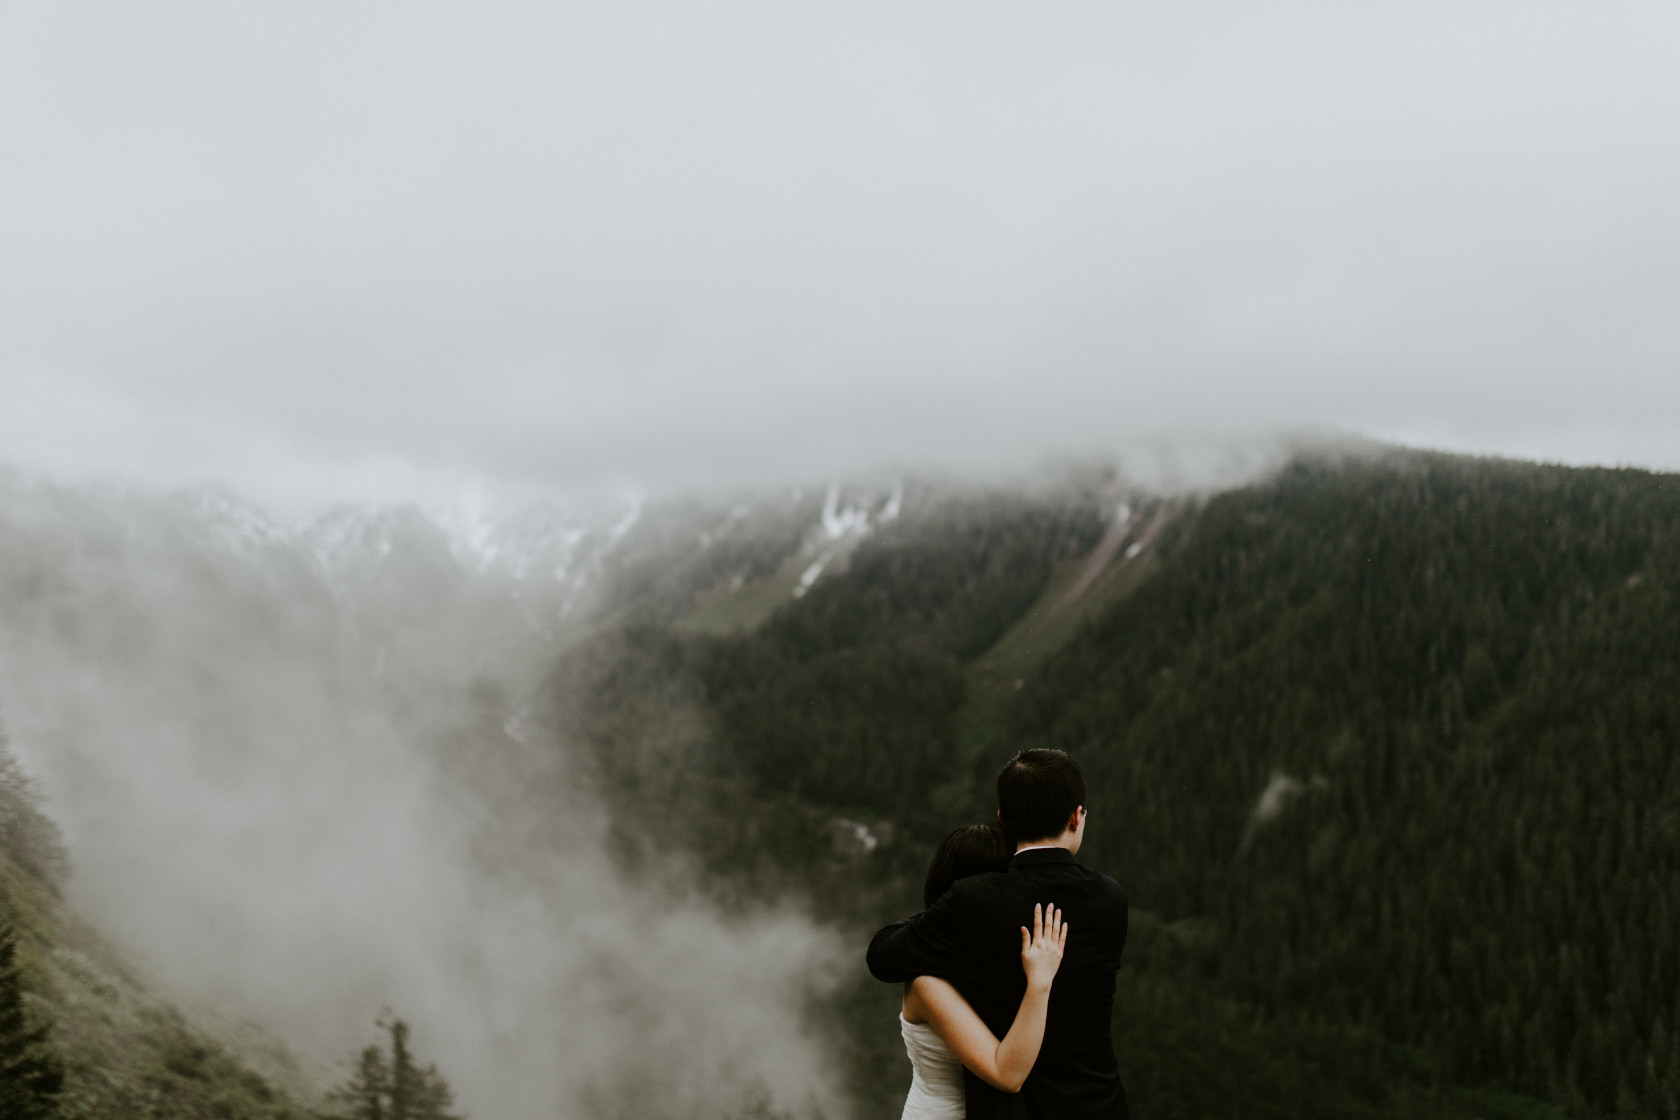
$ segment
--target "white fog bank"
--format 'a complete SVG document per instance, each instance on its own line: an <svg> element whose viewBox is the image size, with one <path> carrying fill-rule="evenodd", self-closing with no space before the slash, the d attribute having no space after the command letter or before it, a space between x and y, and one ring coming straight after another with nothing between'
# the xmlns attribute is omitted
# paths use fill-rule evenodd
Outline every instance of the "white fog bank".
<svg viewBox="0 0 1680 1120"><path fill-rule="evenodd" d="M526 522L522 548L469 550L415 511L339 511L300 534L279 529L236 501L209 495L98 494L0 476L0 714L23 764L40 778L74 861L70 900L173 988L255 1020L316 1063L340 1062L371 1037L373 1019L386 1005L412 1022L421 1058L438 1062L466 1110L484 1120L621 1115L680 1118L735 1115L747 1099L795 1114L845 1115L844 1098L801 1016L809 995L831 982L844 947L792 910L737 915L621 877L601 844L606 826L575 764L528 721L530 690L549 663L612 535L613 523Z"/></svg>

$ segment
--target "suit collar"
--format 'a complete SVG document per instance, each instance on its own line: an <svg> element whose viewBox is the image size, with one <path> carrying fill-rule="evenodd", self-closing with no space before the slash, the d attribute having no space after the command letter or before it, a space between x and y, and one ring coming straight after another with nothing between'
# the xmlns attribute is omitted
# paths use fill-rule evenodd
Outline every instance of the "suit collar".
<svg viewBox="0 0 1680 1120"><path fill-rule="evenodd" d="M1076 862L1074 854L1065 848L1057 847L1046 847L1044 848L1034 848L1019 852L1011 859L1010 866L1050 864L1071 864Z"/></svg>

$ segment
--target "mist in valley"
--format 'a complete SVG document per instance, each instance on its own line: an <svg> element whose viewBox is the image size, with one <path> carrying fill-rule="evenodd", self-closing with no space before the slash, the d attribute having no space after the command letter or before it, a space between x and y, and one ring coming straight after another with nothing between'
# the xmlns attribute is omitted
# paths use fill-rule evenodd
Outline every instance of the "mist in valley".
<svg viewBox="0 0 1680 1120"><path fill-rule="evenodd" d="M790 1114L845 1115L845 1101L804 1015L850 950L796 909L769 900L749 912L724 912L670 868L628 877L607 848L608 824L584 760L568 754L537 702L542 676L594 607L604 562L636 523L637 507L542 511L450 530L416 509L339 509L293 531L222 493L104 492L0 476L0 710L14 750L40 782L72 854L71 901L187 1007L257 1023L291 1047L317 1086L339 1080L384 1007L409 1019L421 1057L436 1061L476 1117L729 1115L754 1104Z"/></svg>
<svg viewBox="0 0 1680 1120"><path fill-rule="evenodd" d="M1653 4L1251 6L612 4L220 8L170 1L118 10L63 1L0 10L0 730L65 835L69 902L192 1017L255 1023L297 1059L241 1053L285 1087L332 1085L389 1008L476 1119L897 1115L891 1009L831 1032L863 947L822 902L701 867L720 852L764 852L785 886L810 868L857 922L913 891L910 853L976 802L980 756L1014 732L1051 736L1078 696L1037 691L1046 657L1107 674L1165 614L1135 616L1107 647L1093 626L1165 571L1187 616L1218 600L1254 554L1322 589L1347 575L1334 548L1372 493L1392 504L1365 544L1412 539L1423 559L1393 571L1384 594L1458 547L1463 566L1421 592L1447 622L1386 672L1425 698L1390 715L1432 728L1461 668L1492 706L1554 601L1608 604L1663 577L1605 545L1600 498L1662 537L1661 478L1557 473L1534 462L1680 469L1680 167L1676 8ZM1153 802L1159 847L1132 872L1155 887L1134 960L1195 962L1199 943L1166 901L1225 864L1278 858L1326 798L1305 737L1275 758L1226 761ZM1145 983L1132 1044L1161 1043L1176 1086L1224 1085L1232 1100L1317 1044L1229 1053L1257 1036L1189 991ZM1575 1008L1498 1059L1548 1099L1586 1101L1561 1072L1620 1045L1574 1033ZM1554 521L1615 572L1554 567L1528 607L1504 609L1545 553L1534 536L1519 562L1488 544ZM873 532L914 523L939 489L941 530L878 562L876 583L824 600ZM555 667L585 648L616 681L580 731ZM1444 944L1380 1021L1469 990ZM614 777L646 763L676 824L641 848L638 803ZM1279 931L1244 932L1271 905L1226 913L1256 985ZM1231 489L1291 472L1298 520ZM1233 728L1267 715L1179 673L1186 705L1229 704ZM873 864L828 842L896 818ZM760 814L706 853L681 833L727 832L734 796ZM1451 597L1472 570L1506 582L1469 607ZM1199 521L1202 499L1236 508L1218 539ZM1294 635L1254 663L1324 650ZM1226 837L1208 791L1244 807ZM733 690L688 703L709 670ZM1130 746L1106 777L1145 773ZM1608 988L1581 972L1559 999ZM790 603L796 635L768 625Z"/></svg>

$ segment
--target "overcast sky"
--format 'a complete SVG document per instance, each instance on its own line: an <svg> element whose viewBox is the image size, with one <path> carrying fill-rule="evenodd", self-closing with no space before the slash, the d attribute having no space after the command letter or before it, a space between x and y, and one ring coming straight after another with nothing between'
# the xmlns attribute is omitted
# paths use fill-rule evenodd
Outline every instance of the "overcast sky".
<svg viewBox="0 0 1680 1120"><path fill-rule="evenodd" d="M1680 5L1603 3L1306 4L856 0L766 2L86 4L0 2L0 459L52 473L170 484L216 479L275 505L489 487L570 490L770 481L886 466L999 467L1091 451L1120 452L1148 437L1215 439L1303 426L1492 453L1680 468Z"/></svg>

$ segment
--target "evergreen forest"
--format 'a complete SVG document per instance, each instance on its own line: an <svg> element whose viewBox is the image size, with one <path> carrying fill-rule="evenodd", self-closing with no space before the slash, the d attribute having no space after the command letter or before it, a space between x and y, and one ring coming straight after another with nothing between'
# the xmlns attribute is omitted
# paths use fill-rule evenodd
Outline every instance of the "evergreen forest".
<svg viewBox="0 0 1680 1120"><path fill-rule="evenodd" d="M855 933L857 975L868 929L914 910L924 862L945 829L991 814L990 775L1017 748L1061 747L1082 761L1092 786L1085 860L1126 885L1134 910L1116 1024L1122 1067L1137 1116L1680 1116L1680 485L1673 476L1395 452L1300 456L1265 481L1206 497L1151 498L1094 477L1035 494L945 493L921 520L886 526L859 546L846 568L762 618L634 612L563 658L551 681L562 739L589 743L603 783L621 804L619 847L629 865L651 846L696 852L724 896L797 896ZM895 1116L908 1076L893 1024L897 995L861 976L829 1005L867 1116Z"/></svg>

